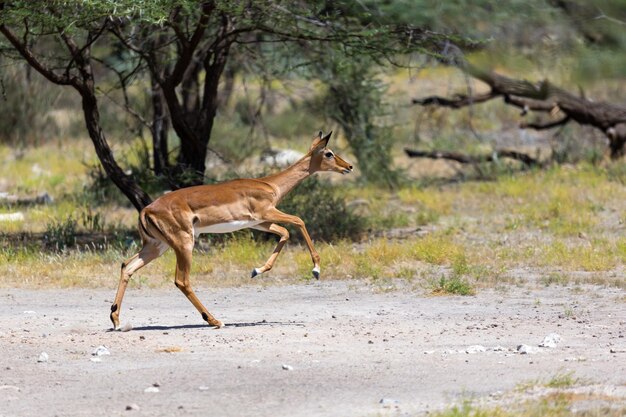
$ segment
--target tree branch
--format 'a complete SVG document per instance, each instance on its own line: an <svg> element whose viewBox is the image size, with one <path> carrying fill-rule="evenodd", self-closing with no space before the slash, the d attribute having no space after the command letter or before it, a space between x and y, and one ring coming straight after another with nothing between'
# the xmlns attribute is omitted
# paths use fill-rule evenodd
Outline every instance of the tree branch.
<svg viewBox="0 0 626 417"><path fill-rule="evenodd" d="M47 79L57 85L72 85L77 87L77 80L66 75L64 76L58 74L38 60L37 58L26 44L21 42L11 30L4 24L0 24L0 31L26 61L37 71Z"/></svg>

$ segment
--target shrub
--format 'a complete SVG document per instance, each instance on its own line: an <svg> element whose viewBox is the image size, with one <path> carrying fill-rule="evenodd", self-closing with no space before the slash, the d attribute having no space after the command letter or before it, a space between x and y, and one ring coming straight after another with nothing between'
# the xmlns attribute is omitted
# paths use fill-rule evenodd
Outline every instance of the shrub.
<svg viewBox="0 0 626 417"><path fill-rule="evenodd" d="M298 185L281 203L278 208L283 212L299 216L305 223L312 238L327 241L344 238L356 239L365 231L365 220L348 209L345 200L337 195L333 186L327 181L322 181L316 177L312 177ZM302 239L300 232L290 227L290 232L293 238Z"/></svg>
<svg viewBox="0 0 626 417"><path fill-rule="evenodd" d="M76 242L77 222L71 215L64 220L57 221L55 220L47 224L44 239L45 245L50 248L58 250L63 250L75 246Z"/></svg>
<svg viewBox="0 0 626 417"><path fill-rule="evenodd" d="M455 274L448 278L442 276L433 286L433 293L440 295L450 294L457 295L467 296L468 295L474 295L475 291L470 284Z"/></svg>

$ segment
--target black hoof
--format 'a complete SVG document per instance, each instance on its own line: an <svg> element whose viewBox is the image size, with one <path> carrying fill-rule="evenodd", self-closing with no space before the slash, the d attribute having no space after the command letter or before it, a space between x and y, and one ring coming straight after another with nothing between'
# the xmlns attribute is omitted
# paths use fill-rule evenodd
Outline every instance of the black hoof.
<svg viewBox="0 0 626 417"><path fill-rule="evenodd" d="M259 276L259 274L256 269L257 268L254 268L251 273L251 278L253 278L257 276L258 274Z"/></svg>
<svg viewBox="0 0 626 417"><path fill-rule="evenodd" d="M315 270L313 270L312 273L315 279L318 280L319 280L320 276L320 272Z"/></svg>

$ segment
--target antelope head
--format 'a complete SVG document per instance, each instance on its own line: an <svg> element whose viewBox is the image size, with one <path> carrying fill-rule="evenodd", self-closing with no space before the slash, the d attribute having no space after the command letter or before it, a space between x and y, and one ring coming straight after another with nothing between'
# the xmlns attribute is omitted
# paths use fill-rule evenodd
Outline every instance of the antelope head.
<svg viewBox="0 0 626 417"><path fill-rule="evenodd" d="M348 162L338 155L328 147L328 142L332 134L332 131L325 135L320 130L318 136L314 139L308 154L311 156L310 171L312 173L320 171L324 171L337 172L343 174L347 174L353 171L353 166Z"/></svg>

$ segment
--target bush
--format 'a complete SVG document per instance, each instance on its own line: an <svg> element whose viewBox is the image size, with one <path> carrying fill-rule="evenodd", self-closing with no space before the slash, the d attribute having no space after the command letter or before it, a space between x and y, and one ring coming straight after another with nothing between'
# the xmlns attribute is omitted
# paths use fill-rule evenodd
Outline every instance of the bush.
<svg viewBox="0 0 626 417"><path fill-rule="evenodd" d="M76 245L77 223L76 221L71 215L63 221L58 221L54 220L46 225L46 231L44 235L44 241L46 246L52 249L63 250Z"/></svg>
<svg viewBox="0 0 626 417"><path fill-rule="evenodd" d="M299 184L281 203L278 208L283 212L299 216L305 223L312 238L325 241L344 238L356 239L365 231L365 219L357 215L347 208L345 200L338 196L333 186L327 181L323 181L316 177L312 177ZM302 239L301 232L290 227L291 236L298 240Z"/></svg>

